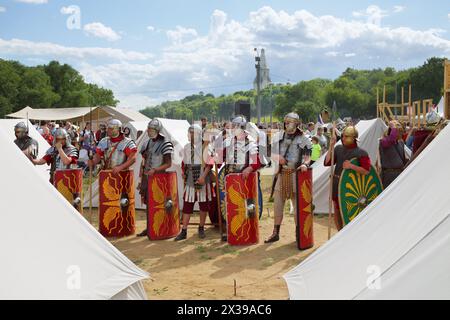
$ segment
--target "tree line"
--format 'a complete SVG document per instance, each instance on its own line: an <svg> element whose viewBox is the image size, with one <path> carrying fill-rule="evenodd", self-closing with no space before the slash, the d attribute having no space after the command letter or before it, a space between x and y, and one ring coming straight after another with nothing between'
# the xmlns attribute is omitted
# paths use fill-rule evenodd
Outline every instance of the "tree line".
<svg viewBox="0 0 450 320"><path fill-rule="evenodd" d="M94 84L86 83L78 71L67 64L61 64L56 61L51 61L49 64L32 67L26 66L16 61L9 61L0 59L0 119L6 115L17 111L27 106L34 108L65 108L99 106L116 106L118 102L114 97L114 93L110 90L101 88Z"/></svg>
<svg viewBox="0 0 450 320"><path fill-rule="evenodd" d="M314 79L307 81L301 81L295 84L273 84L262 91L261 96L262 116L267 118L271 115L280 120L287 112L296 111L304 121L316 121L319 113L326 109L330 111L334 101L336 102L338 115L342 117L365 118L372 118L376 116L377 87L380 89L380 101L382 98L383 86L386 85L386 100L390 103L401 103L401 88L404 87L405 103L408 99L408 86L412 84L412 101L432 98L437 105L443 93L444 59L434 57L427 60L422 66L398 71L390 67L384 69L360 70L348 68L336 80L322 79ZM233 115L235 103L239 101L250 102L252 111L252 115L256 114L256 90L248 90L226 95L215 96L201 92L176 101L166 101L154 107L146 107L140 112L151 118L162 117L178 119L197 120L204 116L210 119L221 120L228 119Z"/></svg>

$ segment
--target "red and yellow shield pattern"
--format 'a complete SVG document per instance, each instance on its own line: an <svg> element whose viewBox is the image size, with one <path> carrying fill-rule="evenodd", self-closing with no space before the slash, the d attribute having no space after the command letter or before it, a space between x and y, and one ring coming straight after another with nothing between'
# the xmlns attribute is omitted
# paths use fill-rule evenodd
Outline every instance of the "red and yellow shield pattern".
<svg viewBox="0 0 450 320"><path fill-rule="evenodd" d="M123 237L135 234L135 199L133 179L133 171L123 171L117 174L113 174L111 170L104 170L99 173L99 230L102 235L106 237Z"/></svg>
<svg viewBox="0 0 450 320"><path fill-rule="evenodd" d="M72 205L81 213L83 212L82 200L82 192L83 174L82 169L69 169L65 170L56 170L54 174L54 186L67 200Z"/></svg>
<svg viewBox="0 0 450 320"><path fill-rule="evenodd" d="M176 237L180 230L180 211L177 185L177 177L176 172L170 172L166 173L159 173L148 178L148 201L147 212L148 216L147 223L147 235L150 240L161 240Z"/></svg>
<svg viewBox="0 0 450 320"><path fill-rule="evenodd" d="M313 226L313 209L312 186L312 169L310 169L306 172L298 171L296 176L297 196L297 240L297 246L299 250L305 250L314 247Z"/></svg>
<svg viewBox="0 0 450 320"><path fill-rule="evenodd" d="M258 178L257 173L251 173L245 181L242 174L228 174L225 179L226 195L227 229L227 237L229 245L248 245L257 244L259 240L258 220L259 214L258 187Z"/></svg>

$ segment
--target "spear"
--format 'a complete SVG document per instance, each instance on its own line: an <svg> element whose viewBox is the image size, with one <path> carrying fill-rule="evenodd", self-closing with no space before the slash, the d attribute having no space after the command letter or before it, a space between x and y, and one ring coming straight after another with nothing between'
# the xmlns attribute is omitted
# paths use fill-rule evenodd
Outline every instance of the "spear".
<svg viewBox="0 0 450 320"><path fill-rule="evenodd" d="M329 191L329 205L328 226L328 240L330 240L331 236L331 229L332 217L331 219L332 213L333 201L332 197L333 191L334 169L335 169L334 162L335 155L334 152L334 147L330 148L329 152L331 152L331 163L330 170ZM335 121L336 107L336 103L334 100L332 110L332 130L331 139L332 141L336 139L335 131L336 129Z"/></svg>

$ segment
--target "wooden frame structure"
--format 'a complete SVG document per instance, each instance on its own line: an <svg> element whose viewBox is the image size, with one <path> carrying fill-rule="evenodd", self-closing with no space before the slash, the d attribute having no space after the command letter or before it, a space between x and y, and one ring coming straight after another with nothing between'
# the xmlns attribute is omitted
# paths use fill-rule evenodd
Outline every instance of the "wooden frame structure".
<svg viewBox="0 0 450 320"><path fill-rule="evenodd" d="M431 99L412 101L412 86L409 84L408 93L408 100L405 102L405 91L403 86L401 89L401 104L391 104L386 102L386 85L383 86L383 96L380 102L380 93L377 87L377 117L380 118L387 123L391 120L395 119L402 123L408 122L413 126L421 127L426 125L426 114L431 111L433 104L433 100ZM450 89L449 91L449 103L450 101ZM450 63L449 65L449 71L450 69Z"/></svg>
<svg viewBox="0 0 450 320"><path fill-rule="evenodd" d="M445 119L450 120L450 62L449 60L445 60L444 65L444 115Z"/></svg>

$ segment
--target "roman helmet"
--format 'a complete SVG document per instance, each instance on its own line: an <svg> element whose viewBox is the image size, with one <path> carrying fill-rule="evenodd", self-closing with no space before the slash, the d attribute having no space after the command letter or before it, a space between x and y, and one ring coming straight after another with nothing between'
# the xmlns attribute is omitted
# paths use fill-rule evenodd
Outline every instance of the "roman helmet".
<svg viewBox="0 0 450 320"><path fill-rule="evenodd" d="M65 129L63 128L58 128L57 130L56 128L54 135L53 146L55 146L57 142L61 141L63 146L67 146L71 145L71 140L69 135Z"/></svg>
<svg viewBox="0 0 450 320"><path fill-rule="evenodd" d="M247 121L245 117L241 115L240 116L236 116L231 122L233 132L236 137L240 136L245 130L246 129Z"/></svg>
<svg viewBox="0 0 450 320"><path fill-rule="evenodd" d="M121 121L116 119L113 119L108 121L108 126L107 124L108 129L111 129L111 138L117 138L122 132L122 123Z"/></svg>
<svg viewBox="0 0 450 320"><path fill-rule="evenodd" d="M342 135L342 141L345 146L349 146L355 144L358 140L359 135L358 131L355 126L348 126L343 130Z"/></svg>
<svg viewBox="0 0 450 320"><path fill-rule="evenodd" d="M148 125L148 134L151 139L153 139L157 137L158 135L162 130L162 126L161 122L157 119L154 119L150 121Z"/></svg>
<svg viewBox="0 0 450 320"><path fill-rule="evenodd" d="M189 142L191 142L198 143L202 141L202 135L203 131L201 126L198 124L194 124L190 126L188 130L188 138ZM192 142L192 138L194 139Z"/></svg>
<svg viewBox="0 0 450 320"><path fill-rule="evenodd" d="M28 134L28 129L27 125L23 122L20 122L16 124L14 128L16 138L18 139L22 139L26 137Z"/></svg>
<svg viewBox="0 0 450 320"><path fill-rule="evenodd" d="M288 113L284 118L284 130L289 134L294 134L297 130L300 123L300 118L298 114L293 112L292 113Z"/></svg>

